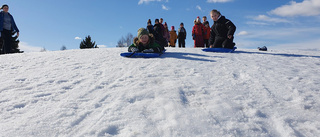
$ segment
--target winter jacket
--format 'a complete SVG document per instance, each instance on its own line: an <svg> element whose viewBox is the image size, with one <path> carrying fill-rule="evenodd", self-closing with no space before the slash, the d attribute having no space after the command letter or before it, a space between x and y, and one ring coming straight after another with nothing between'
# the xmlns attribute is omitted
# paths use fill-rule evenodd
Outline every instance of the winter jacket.
<svg viewBox="0 0 320 137"><path fill-rule="evenodd" d="M133 41L133 43L130 47L129 45L128 52L132 52L132 48L131 50L132 47L138 48L139 51L137 52L142 52L147 49L154 49L152 50L156 53L160 53L162 50L161 46L157 43L156 43L154 38L152 34L149 34L149 43L145 46L142 45L142 43L140 43L138 37L135 37Z"/></svg>
<svg viewBox="0 0 320 137"><path fill-rule="evenodd" d="M154 29L153 25L148 25L147 28L148 32L153 34Z"/></svg>
<svg viewBox="0 0 320 137"><path fill-rule="evenodd" d="M12 30L11 28L12 31L19 32L19 29L17 27L12 15L9 13L8 13L11 18L11 24ZM3 27L4 17L4 13L2 10L0 13L0 32L3 31Z"/></svg>
<svg viewBox="0 0 320 137"><path fill-rule="evenodd" d="M203 35L204 39L209 40L210 36L211 28L209 27L204 27L204 37Z"/></svg>
<svg viewBox="0 0 320 137"><path fill-rule="evenodd" d="M180 27L178 30L178 39L182 40L186 39L186 34L187 36L186 31L184 27Z"/></svg>
<svg viewBox="0 0 320 137"><path fill-rule="evenodd" d="M153 33L154 37L156 41L161 41L162 38L163 40L163 31L161 25L162 24L155 24L153 30L154 28Z"/></svg>
<svg viewBox="0 0 320 137"><path fill-rule="evenodd" d="M177 35L175 30L171 30L170 33L170 46L175 47L176 41L178 36Z"/></svg>
<svg viewBox="0 0 320 137"><path fill-rule="evenodd" d="M214 42L216 38L222 39L221 38L227 39L228 34L233 36L236 30L236 26L229 20L224 17L226 16L222 16L216 21L215 21L211 28L210 38L209 41L209 45L213 45Z"/></svg>
<svg viewBox="0 0 320 137"><path fill-rule="evenodd" d="M204 32L203 26L200 22L200 24L196 24L193 26L192 33L193 38L194 42L194 47L204 47L204 40L203 36Z"/></svg>
<svg viewBox="0 0 320 137"><path fill-rule="evenodd" d="M170 39L170 34L168 29L164 28L164 32L163 37L166 39L167 43Z"/></svg>

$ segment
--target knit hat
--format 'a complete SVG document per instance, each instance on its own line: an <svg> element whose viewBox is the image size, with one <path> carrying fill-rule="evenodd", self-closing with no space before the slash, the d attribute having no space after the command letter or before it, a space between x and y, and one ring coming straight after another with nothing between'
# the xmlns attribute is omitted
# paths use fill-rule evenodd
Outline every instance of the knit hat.
<svg viewBox="0 0 320 137"><path fill-rule="evenodd" d="M149 35L149 31L148 33L147 29L143 28L141 28L138 30L137 37L139 38L144 35Z"/></svg>
<svg viewBox="0 0 320 137"><path fill-rule="evenodd" d="M197 22L200 21L200 17L198 16L196 19Z"/></svg>

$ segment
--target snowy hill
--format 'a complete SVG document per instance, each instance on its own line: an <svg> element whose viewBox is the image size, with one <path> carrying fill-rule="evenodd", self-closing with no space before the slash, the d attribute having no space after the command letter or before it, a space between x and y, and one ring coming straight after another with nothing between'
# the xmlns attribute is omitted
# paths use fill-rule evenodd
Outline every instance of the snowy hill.
<svg viewBox="0 0 320 137"><path fill-rule="evenodd" d="M145 59L133 59L120 57L119 53L127 51L124 47L103 49L76 50L4 55L0 55L0 130L1 136L7 137L26 136L46 137L53 136L84 136L155 137L166 137L177 136L181 137L242 136L267 136L284 137L295 136L302 137L306 136L310 137L319 136L320 132L320 68L320 51L304 51L284 50L261 52L256 50L240 49L233 53L217 53L203 52L198 48L176 49L168 48L167 52L161 58Z"/></svg>

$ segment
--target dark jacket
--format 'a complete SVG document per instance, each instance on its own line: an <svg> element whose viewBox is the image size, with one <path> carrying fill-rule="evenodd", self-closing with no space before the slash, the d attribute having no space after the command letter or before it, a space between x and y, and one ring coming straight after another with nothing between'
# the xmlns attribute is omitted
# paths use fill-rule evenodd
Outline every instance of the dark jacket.
<svg viewBox="0 0 320 137"><path fill-rule="evenodd" d="M130 47L129 45L128 52L132 52L131 49L131 47L135 47L139 49L139 52L142 52L143 50L152 48L153 49L155 53L159 53L163 50L161 50L161 46L157 43L156 43L154 38L153 35L154 34L149 34L149 43L145 46L142 45L142 43L140 43L138 37L135 37L133 41L133 43Z"/></svg>
<svg viewBox="0 0 320 137"><path fill-rule="evenodd" d="M178 30L178 39L182 39L182 40L186 39L186 35L187 35L186 31L184 27L180 27Z"/></svg>
<svg viewBox="0 0 320 137"><path fill-rule="evenodd" d="M216 37L225 38L227 38L228 35L232 35L233 36L236 30L236 26L229 20L224 17L226 16L222 16L216 21L215 21L211 28L209 43L209 45L212 45L214 42Z"/></svg>
<svg viewBox="0 0 320 137"><path fill-rule="evenodd" d="M154 29L153 32L154 38L158 41L162 40L163 38L163 31L161 25L162 24L155 24L153 28Z"/></svg>
<svg viewBox="0 0 320 137"><path fill-rule="evenodd" d="M11 23L12 29L10 30L17 32L19 32L19 29L17 27L12 15L9 13L8 13L11 18ZM0 13L0 32L3 31L3 27L4 17L4 13L2 10Z"/></svg>
<svg viewBox="0 0 320 137"><path fill-rule="evenodd" d="M154 29L153 25L147 25L147 28L148 32L153 34Z"/></svg>

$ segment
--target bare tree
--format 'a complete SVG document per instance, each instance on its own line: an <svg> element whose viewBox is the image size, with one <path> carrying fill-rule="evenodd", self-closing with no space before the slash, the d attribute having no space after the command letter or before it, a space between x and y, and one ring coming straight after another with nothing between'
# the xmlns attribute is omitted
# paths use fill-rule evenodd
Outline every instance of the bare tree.
<svg viewBox="0 0 320 137"><path fill-rule="evenodd" d="M130 33L129 33L125 36L127 37L123 37L122 35L121 39L118 40L116 48L117 47L126 47L130 46L133 42L133 35Z"/></svg>

